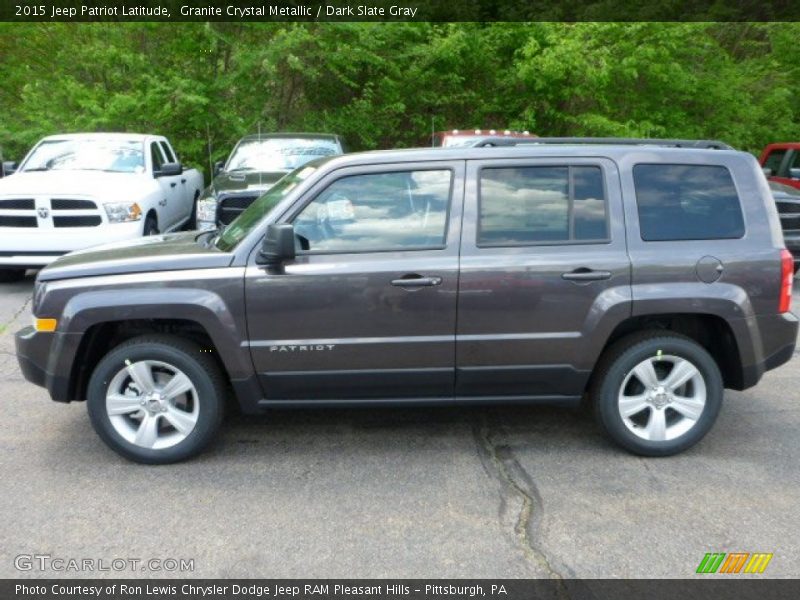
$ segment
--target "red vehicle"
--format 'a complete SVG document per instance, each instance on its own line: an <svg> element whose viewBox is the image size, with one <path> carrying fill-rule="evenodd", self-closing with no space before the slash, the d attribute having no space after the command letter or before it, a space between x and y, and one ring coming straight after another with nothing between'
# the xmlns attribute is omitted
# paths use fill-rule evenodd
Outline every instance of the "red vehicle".
<svg viewBox="0 0 800 600"><path fill-rule="evenodd" d="M464 130L454 129L452 130L435 132L430 139L430 145L434 147L461 147L468 146L481 138L491 136L521 138L534 138L538 136L526 131L521 132L505 129L506 130L486 129L470 129Z"/></svg>
<svg viewBox="0 0 800 600"><path fill-rule="evenodd" d="M779 143L769 144L762 153L759 161L768 179L800 189L800 142L793 142L789 143Z"/></svg>

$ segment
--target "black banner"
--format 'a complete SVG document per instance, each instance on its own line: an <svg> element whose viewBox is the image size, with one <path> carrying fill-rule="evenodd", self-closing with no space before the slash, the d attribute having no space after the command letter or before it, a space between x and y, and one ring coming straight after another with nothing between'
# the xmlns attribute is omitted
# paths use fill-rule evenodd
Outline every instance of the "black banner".
<svg viewBox="0 0 800 600"><path fill-rule="evenodd" d="M112 22L159 21L163 22L216 21L240 22L387 21L468 22L512 21L800 21L800 3L795 0L738 0L734 2L718 0L382 0L290 0L254 1L227 0L7 0L0 4L0 21L19 22L89 22L93 21Z"/></svg>
<svg viewBox="0 0 800 600"><path fill-rule="evenodd" d="M720 579L664 580L431 580L417 579L379 580L276 580L272 579L216 580L177 580L173 579L145 580L0 580L0 598L19 600L25 599L46 600L145 600L153 598L183 600L259 600L265 598L300 600L352 600L366 598L381 600L447 600L481 598L503 600L731 600L794 600L800 596L800 580L763 580L745 576L731 575Z"/></svg>

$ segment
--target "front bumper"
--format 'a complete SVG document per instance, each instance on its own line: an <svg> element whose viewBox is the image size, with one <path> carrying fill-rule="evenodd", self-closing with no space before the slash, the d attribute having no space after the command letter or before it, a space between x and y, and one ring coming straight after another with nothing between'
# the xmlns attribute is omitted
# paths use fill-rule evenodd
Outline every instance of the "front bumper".
<svg viewBox="0 0 800 600"><path fill-rule="evenodd" d="M37 332L31 325L17 332L15 336L16 353L21 372L26 380L41 387L45 387L54 401L67 402L71 400L69 387L72 359L77 351L77 343L79 336L74 335L44 332Z"/></svg>

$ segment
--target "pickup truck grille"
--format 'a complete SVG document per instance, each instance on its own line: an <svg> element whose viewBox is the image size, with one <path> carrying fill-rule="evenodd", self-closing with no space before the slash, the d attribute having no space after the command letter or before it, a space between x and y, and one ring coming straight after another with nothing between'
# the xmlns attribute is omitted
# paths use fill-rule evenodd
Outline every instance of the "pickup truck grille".
<svg viewBox="0 0 800 600"><path fill-rule="evenodd" d="M787 202L777 201L777 208L780 215L791 214L800 214L800 202Z"/></svg>
<svg viewBox="0 0 800 600"><path fill-rule="evenodd" d="M221 223L227 225L237 217L258 198L261 194L245 194L227 195L221 194L218 198L218 218Z"/></svg>
<svg viewBox="0 0 800 600"><path fill-rule="evenodd" d="M103 223L101 211L96 202L84 199L56 198L0 198L0 227L21 228L37 228L41 229L56 228L77 228L96 227Z"/></svg>
<svg viewBox="0 0 800 600"><path fill-rule="evenodd" d="M35 199L4 199L0 201L0 210L33 210L35 207Z"/></svg>

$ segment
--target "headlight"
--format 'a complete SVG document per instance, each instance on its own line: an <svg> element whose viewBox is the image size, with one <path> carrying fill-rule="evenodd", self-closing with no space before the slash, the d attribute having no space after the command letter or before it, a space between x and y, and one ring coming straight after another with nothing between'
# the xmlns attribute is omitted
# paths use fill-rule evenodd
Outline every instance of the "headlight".
<svg viewBox="0 0 800 600"><path fill-rule="evenodd" d="M106 204L105 207L109 222L114 223L136 221L140 220L142 215L141 209L137 203L116 203Z"/></svg>
<svg viewBox="0 0 800 600"><path fill-rule="evenodd" d="M196 218L199 226L200 222L207 222L213 224L216 222L217 214L217 208L218 204L216 198L212 197L205 197L198 200L197 205Z"/></svg>

